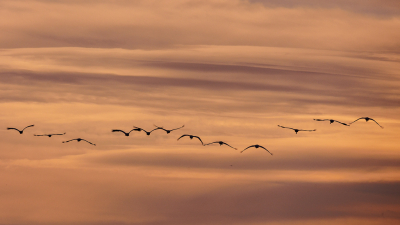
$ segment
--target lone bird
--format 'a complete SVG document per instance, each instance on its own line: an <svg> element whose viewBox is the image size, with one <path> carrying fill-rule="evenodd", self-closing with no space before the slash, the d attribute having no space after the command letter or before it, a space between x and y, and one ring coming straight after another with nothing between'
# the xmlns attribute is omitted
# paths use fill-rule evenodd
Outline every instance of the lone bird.
<svg viewBox="0 0 400 225"><path fill-rule="evenodd" d="M203 144L205 145L203 146L217 143L221 146L223 145L223 144L228 146L236 150L238 149L236 148L235 148L224 142L220 141L216 141L214 142L209 143L207 144Z"/></svg>
<svg viewBox="0 0 400 225"><path fill-rule="evenodd" d="M134 126L135 128L133 130L141 132L140 131L146 132L145 133L148 135L152 134L150 133L156 130L157 130L162 128L156 128L150 131L147 131L141 128Z"/></svg>
<svg viewBox="0 0 400 225"><path fill-rule="evenodd" d="M383 129L384 127L379 124L378 122L371 118L367 117L361 117L359 118L354 121L349 124L351 124L361 119L365 119L366 123L367 122L370 120L372 120L373 121Z"/></svg>
<svg viewBox="0 0 400 225"><path fill-rule="evenodd" d="M259 147L264 149L272 155L274 155L270 152L264 147L257 144L255 145L253 145L249 146L240 152L241 153L248 149L249 148L254 147L255 148L259 148Z"/></svg>
<svg viewBox="0 0 400 225"><path fill-rule="evenodd" d="M96 146L96 144L94 144L84 139L80 138L75 138L77 139L73 139L66 141L61 142L64 143L65 143L76 140L77 142L84 141L85 141L90 144Z"/></svg>
<svg viewBox="0 0 400 225"><path fill-rule="evenodd" d="M300 131L316 131L316 129L312 130L305 130L292 128L288 127L283 127L285 126L278 125L279 127L284 128L290 129L294 130L296 134Z"/></svg>
<svg viewBox="0 0 400 225"><path fill-rule="evenodd" d="M27 126L21 130L20 130L16 128L10 128L10 127L6 129L8 130L12 130L10 129L16 130L21 134L23 134L23 131L27 128L32 127L35 125L31 125Z"/></svg>
<svg viewBox="0 0 400 225"><path fill-rule="evenodd" d="M182 137L189 136L191 140L192 139L194 138L194 137L198 139L202 144L203 145L204 145L201 139L200 138L200 137L192 135L185 134L183 135L176 140L178 140L182 138Z"/></svg>
<svg viewBox="0 0 400 225"><path fill-rule="evenodd" d="M133 131L138 129L133 129L128 132L122 131L124 130L113 129L112 132L121 132L125 134L125 136L129 136L129 134Z"/></svg>
<svg viewBox="0 0 400 225"><path fill-rule="evenodd" d="M351 126L345 123L343 123L339 121L331 119L313 119L316 121L329 121L331 125L333 122L336 122L346 126Z"/></svg>
<svg viewBox="0 0 400 225"><path fill-rule="evenodd" d="M34 134L34 136L46 136L50 137L56 135L64 135L67 133L62 133L64 134L46 134L38 135Z"/></svg>
<svg viewBox="0 0 400 225"><path fill-rule="evenodd" d="M163 128L164 127L160 127L156 125L154 125L157 129L161 129L165 131L166 131L167 135L168 134L172 131L180 129L184 127L184 125L180 127L173 129L168 130Z"/></svg>

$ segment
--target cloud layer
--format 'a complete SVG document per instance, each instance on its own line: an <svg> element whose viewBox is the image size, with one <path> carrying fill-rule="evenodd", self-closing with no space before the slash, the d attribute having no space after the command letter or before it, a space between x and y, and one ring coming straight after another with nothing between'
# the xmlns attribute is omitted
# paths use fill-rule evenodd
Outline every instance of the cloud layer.
<svg viewBox="0 0 400 225"><path fill-rule="evenodd" d="M382 14L393 12L398 5L392 1L386 1L389 7L376 7L377 1L370 1L366 4L362 4L358 1L332 3L309 1L299 4L292 1L262 1L266 5L237 0L233 1L218 0L198 1L176 0L178 1L121 1L117 3L108 1L94 1L85 3L69 1L3 1L1 14L8 19L0 24L3 34L0 40L1 48L26 47L79 47L147 49L168 48L179 45L243 45L345 50L368 50L398 51L398 41L400 34L398 29L400 23L396 14L388 18L381 18L357 12L372 11ZM281 6L269 8L269 4ZM386 4L379 2L380 6ZM298 7L286 7L293 5Z"/></svg>

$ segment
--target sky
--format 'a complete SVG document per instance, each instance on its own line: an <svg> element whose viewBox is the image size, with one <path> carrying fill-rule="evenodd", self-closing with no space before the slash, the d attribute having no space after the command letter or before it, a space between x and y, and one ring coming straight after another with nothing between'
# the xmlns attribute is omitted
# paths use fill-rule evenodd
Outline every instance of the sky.
<svg viewBox="0 0 400 225"><path fill-rule="evenodd" d="M95 0L0 0L0 225L18 224L61 225L67 224L90 225L206 225L210 224L249 225L322 225L345 224L383 225L400 223L400 5L398 0L306 0L302 1L286 0ZM154 129L155 125L170 129L185 126L169 134L159 129L148 135L133 130L128 138L112 129L131 130L135 126L148 130ZM183 134L197 135L206 143L223 141L239 150L217 144L202 146L198 140L186 137L176 140ZM334 119L348 124L361 117L371 117L385 128L381 128L373 121L360 120L348 126L313 119ZM63 136L44 137L35 135L66 132ZM260 148L242 149L257 144L266 147L273 155ZM314 131L295 132L277 125ZM62 143L75 138L83 138L95 144L74 141ZM7 127L23 128L32 124L21 134Z"/></svg>

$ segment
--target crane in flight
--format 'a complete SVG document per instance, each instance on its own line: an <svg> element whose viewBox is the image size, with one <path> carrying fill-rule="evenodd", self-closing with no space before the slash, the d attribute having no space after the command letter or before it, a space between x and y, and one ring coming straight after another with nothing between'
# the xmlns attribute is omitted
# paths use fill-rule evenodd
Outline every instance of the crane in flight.
<svg viewBox="0 0 400 225"><path fill-rule="evenodd" d="M202 144L203 145L204 145L200 137L193 135L185 134L181 136L176 140L182 139L180 138L187 136L191 138L189 139L197 138Z"/></svg>
<svg viewBox="0 0 400 225"><path fill-rule="evenodd" d="M137 129L133 129L128 132L126 132L122 130L117 129L113 129L112 132L120 132L124 133L125 136L129 136L132 131L133 131Z"/></svg>
<svg viewBox="0 0 400 225"><path fill-rule="evenodd" d="M274 155L270 152L264 147L257 144L255 145L253 145L249 146L240 152L241 153L248 149L252 147L257 148L262 148L266 150L266 151L272 155Z"/></svg>
<svg viewBox="0 0 400 225"><path fill-rule="evenodd" d="M73 139L66 141L61 142L64 143L65 143L76 140L77 142L84 141L92 145L96 146L96 144L94 144L84 139L80 138L75 138L77 139Z"/></svg>
<svg viewBox="0 0 400 225"><path fill-rule="evenodd" d="M64 135L67 133L64 133L60 134L46 134L38 135L34 134L34 136L46 136L51 137L57 135Z"/></svg>
<svg viewBox="0 0 400 225"><path fill-rule="evenodd" d="M371 118L367 117L361 117L359 118L354 121L349 124L351 124L361 119L365 119L366 123L367 122L370 120L372 120L373 121L383 129L384 127L380 125L377 121Z"/></svg>
<svg viewBox="0 0 400 225"><path fill-rule="evenodd" d="M224 145L226 145L236 150L238 149L236 148L235 148L228 144L222 141L214 141L216 142L207 143L209 144L204 144L204 146L207 145L209 145L217 143L221 146Z"/></svg>
<svg viewBox="0 0 400 225"><path fill-rule="evenodd" d="M284 128L290 129L294 130L296 134L300 131L316 131L316 129L312 130L305 130L292 128L288 127L283 127L285 126L278 125L279 127Z"/></svg>
<svg viewBox="0 0 400 225"><path fill-rule="evenodd" d="M16 130L21 134L23 134L23 131L27 128L32 127L35 125L30 125L28 126L27 126L21 130L20 130L16 128L14 128L8 127L7 130Z"/></svg>

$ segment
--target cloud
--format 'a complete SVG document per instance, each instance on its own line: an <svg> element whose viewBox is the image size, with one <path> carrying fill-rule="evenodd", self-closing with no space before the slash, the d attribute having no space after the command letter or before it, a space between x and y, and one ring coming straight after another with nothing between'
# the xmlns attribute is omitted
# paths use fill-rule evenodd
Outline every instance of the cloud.
<svg viewBox="0 0 400 225"><path fill-rule="evenodd" d="M29 3L17 1L7 1L3 3L1 13L9 19L0 24L0 28L4 31L0 39L0 48L42 47L80 47L103 48L148 49L172 48L184 45L228 45L269 46L320 49L368 51L376 50L385 51L398 51L398 41L400 34L397 28L399 23L397 17L383 19L348 11L344 4L324 4L332 7L325 8L307 7L317 4L313 1L305 7L289 8L284 6L291 5L289 1L278 5L283 7L265 7L260 4L253 4L247 1L228 1L224 0L194 1L177 0L179 1L140 1L130 2L124 1L118 2L102 1L86 3L79 3L67 1L52 2L46 1L34 1ZM383 4L371 3L366 9L383 10L383 14L395 11L394 2L389 8ZM355 4L354 8L361 8L360 4Z"/></svg>
<svg viewBox="0 0 400 225"><path fill-rule="evenodd" d="M388 82L379 82L369 83L364 80L346 76L342 77L331 74L324 74L312 72L237 66L181 63L162 63L156 66L192 72L199 71L198 67L213 72L224 70L225 73L245 71L259 71L258 75L263 77L265 81L255 80L255 81L239 79L225 80L224 81L205 78L166 77L144 76L123 76L112 74L98 74L67 72L50 73L40 72L19 71L1 72L0 81L4 84L16 86L13 90L9 90L7 95L3 95L2 101L35 101L39 102L54 101L78 101L100 103L123 104L147 100L157 104L157 98L167 101L175 107L180 107L173 103L176 98L181 99L179 105L184 106L182 96L176 96L190 88L192 93L187 93L185 99L193 98L189 101L197 101L201 105L201 101L209 101L215 96L224 97L229 93L234 96L239 94L246 98L253 98L254 104L259 104L254 100L268 96L274 97L270 102L294 102L312 106L317 104L359 106L392 107L397 107L397 85L387 85ZM247 104L236 100L231 104ZM27 92L34 93L27 96ZM152 63L155 68L157 63ZM199 98L199 94L203 96Z"/></svg>
<svg viewBox="0 0 400 225"><path fill-rule="evenodd" d="M380 223L390 221L399 222L399 195L397 191L400 187L398 182L352 182L348 183L284 182L247 181L231 179L227 177L211 178L152 178L131 170L87 169L74 170L58 169L48 170L33 168L16 167L1 171L4 181L9 185L2 188L2 192L8 194L0 196L3 206L0 214L4 222L15 221L26 224L42 224L49 223L66 224L70 223L85 224L93 224L99 221L103 223L138 224L209 224L213 223L224 224L290 223L291 221L324 224L336 220L352 218L356 223L366 219ZM21 213L16 220L12 218Z"/></svg>
<svg viewBox="0 0 400 225"><path fill-rule="evenodd" d="M384 17L398 16L399 14L400 5L398 1L392 0L386 0L382 1L376 0L353 0L347 1L341 0L337 1L321 0L308 0L304 1L286 0L279 1L273 0L250 0L250 2L261 3L268 7L280 7L297 8L301 7L306 8L339 8L345 10L351 11L364 14L370 14L375 16Z"/></svg>
<svg viewBox="0 0 400 225"><path fill-rule="evenodd" d="M154 153L136 152L105 153L100 155L96 155L88 156L87 160L90 162L116 166L130 166L134 167L139 166L159 167L182 168L214 169L245 170L277 170L300 171L350 170L363 171L376 171L390 169L400 169L398 164L399 158L377 158L373 156L336 156L332 155L334 151L325 150L326 155L319 155L316 153L308 153L307 156L300 156L292 157L287 153L282 153L275 149L275 157L265 154L265 157L259 157L263 154L251 155L240 154L236 151L217 146L213 149L220 149L221 153L176 153L172 152L164 153L158 152ZM210 151L211 146L204 150ZM233 163L234 167L230 167Z"/></svg>

